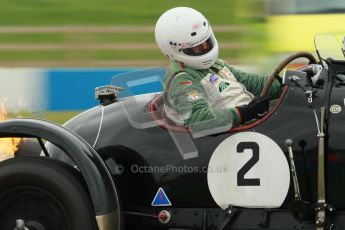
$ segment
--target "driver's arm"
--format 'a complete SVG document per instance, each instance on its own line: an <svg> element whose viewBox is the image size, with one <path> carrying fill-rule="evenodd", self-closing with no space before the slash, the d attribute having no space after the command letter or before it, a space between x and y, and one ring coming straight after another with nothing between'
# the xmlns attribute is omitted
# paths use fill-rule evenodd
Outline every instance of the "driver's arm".
<svg viewBox="0 0 345 230"><path fill-rule="evenodd" d="M229 128L229 125L238 125L240 122L240 116L236 108L224 109L215 109L208 106L206 94L199 80L194 79L190 74L186 73L182 73L178 74L170 85L169 94L169 98L170 104L176 112L180 114L184 118L185 125L192 125L197 128L202 130L220 127L225 127Z"/></svg>
<svg viewBox="0 0 345 230"><path fill-rule="evenodd" d="M259 96L268 78L268 76L244 72L235 68L231 66L227 65L227 66L234 75L236 79L240 82L245 85L246 89L252 93L256 96ZM269 91L269 96L273 99L279 98L279 97L281 93L281 86L278 81L274 81Z"/></svg>

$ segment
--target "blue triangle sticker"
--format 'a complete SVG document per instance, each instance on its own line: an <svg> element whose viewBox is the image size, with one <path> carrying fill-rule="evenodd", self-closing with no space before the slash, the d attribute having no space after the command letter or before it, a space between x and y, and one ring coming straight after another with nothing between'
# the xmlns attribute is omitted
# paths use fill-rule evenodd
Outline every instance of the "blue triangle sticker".
<svg viewBox="0 0 345 230"><path fill-rule="evenodd" d="M159 188L159 189L156 194L151 204L151 206L172 206L171 202L170 201L163 189L164 188Z"/></svg>

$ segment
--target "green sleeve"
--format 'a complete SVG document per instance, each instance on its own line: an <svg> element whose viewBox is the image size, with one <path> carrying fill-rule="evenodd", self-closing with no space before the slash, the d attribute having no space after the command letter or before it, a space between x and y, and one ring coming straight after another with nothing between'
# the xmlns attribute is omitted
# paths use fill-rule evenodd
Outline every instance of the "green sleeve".
<svg viewBox="0 0 345 230"><path fill-rule="evenodd" d="M215 109L208 106L206 94L199 80L194 79L190 74L186 73L179 73L172 82L170 86L169 92L170 104L176 112L180 114L183 118L186 125L190 126L191 125L198 130L202 130L231 125L236 125L240 123L240 120L236 112L236 108L230 109Z"/></svg>
<svg viewBox="0 0 345 230"><path fill-rule="evenodd" d="M252 93L256 96L259 96L268 78L268 76L266 75L262 75L250 73L245 72L234 68L228 65L227 66L231 71L239 82L245 85L246 89ZM281 87L278 81L274 81L269 91L269 96L271 96L273 100L274 99L279 98L279 97L281 93Z"/></svg>

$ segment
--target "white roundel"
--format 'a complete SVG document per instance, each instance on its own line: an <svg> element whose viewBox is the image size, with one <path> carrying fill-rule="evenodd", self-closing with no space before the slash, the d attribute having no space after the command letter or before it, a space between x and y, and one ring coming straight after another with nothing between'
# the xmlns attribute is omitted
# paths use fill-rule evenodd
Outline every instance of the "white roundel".
<svg viewBox="0 0 345 230"><path fill-rule="evenodd" d="M340 105L332 105L330 108L330 112L335 114L340 113L342 109Z"/></svg>
<svg viewBox="0 0 345 230"><path fill-rule="evenodd" d="M229 205L242 207L255 208L269 208L280 207L287 195L290 183L290 173L287 160L281 148L272 140L268 137L262 134L253 132L242 132L231 136L224 140L215 150L209 163L208 174L207 176L209 189L214 200L221 208L226 209Z"/></svg>

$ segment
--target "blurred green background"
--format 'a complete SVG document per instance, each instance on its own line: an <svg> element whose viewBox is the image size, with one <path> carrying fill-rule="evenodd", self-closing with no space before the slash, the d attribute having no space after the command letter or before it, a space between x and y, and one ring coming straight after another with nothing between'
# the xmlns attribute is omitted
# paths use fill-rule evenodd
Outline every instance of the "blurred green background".
<svg viewBox="0 0 345 230"><path fill-rule="evenodd" d="M184 1L180 0L168 1L146 0L9 0L2 0L0 10L0 66L16 66L53 67L76 66L99 67L146 66L163 65L167 62L155 44L154 33L154 27L157 19L164 11L177 6L189 6L201 11L209 20L213 26L218 40L221 46L221 57L235 64L240 63L244 53L248 55L261 53L257 46L261 45L265 35L264 26L263 1L259 0L242 1L238 0L220 0L216 1L194 0Z"/></svg>
<svg viewBox="0 0 345 230"><path fill-rule="evenodd" d="M75 25L127 25L154 25L158 16L168 9L178 6L187 6L195 8L203 12L213 24L220 24L227 25L231 22L236 22L236 18L240 12L238 7L240 7L244 4L250 5L253 10L260 11L254 0L245 1L227 0L208 1L204 0L175 0L171 1L167 0L163 1L151 0L55 0L2 0L0 12L1 16L1 20L0 24L5 25Z"/></svg>
<svg viewBox="0 0 345 230"><path fill-rule="evenodd" d="M244 58L250 56L250 61L255 61L254 55L261 55L265 38L263 0L252 0L248 1L236 0L220 0L216 1L196 0L177 0L171 1L141 0L1 0L0 15L0 67L37 67L41 68L88 67L92 68L105 67L134 67L166 65L168 62L155 44L154 27L157 20L161 14L172 7L183 6L188 6L199 10L209 19L220 45L220 56L233 64L247 63ZM27 111L23 112L10 114L11 117L38 117L62 123L81 111L55 112L44 112L36 115Z"/></svg>
<svg viewBox="0 0 345 230"><path fill-rule="evenodd" d="M159 16L168 9L179 6L189 6L202 12L210 21L220 46L220 57L226 60L231 64L259 72L269 74L280 61L290 53L303 50L313 52L313 38L315 33L335 33L340 40L345 33L345 28L341 22L345 20L345 0L220 0L216 1L196 0L134 0L130 1L126 0L0 0L0 67L27 67L50 68L80 67L95 68L109 67L113 68L128 67L163 66L168 63L155 44L154 33L154 26ZM41 117L62 123L80 111L70 111L68 112L45 112ZM30 116L30 112L23 112L22 116Z"/></svg>

